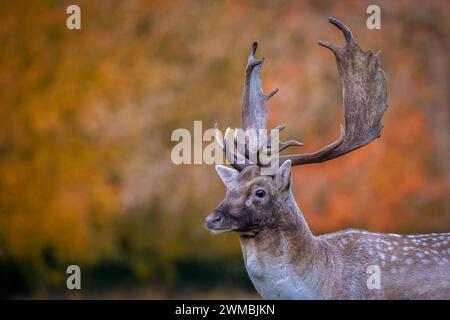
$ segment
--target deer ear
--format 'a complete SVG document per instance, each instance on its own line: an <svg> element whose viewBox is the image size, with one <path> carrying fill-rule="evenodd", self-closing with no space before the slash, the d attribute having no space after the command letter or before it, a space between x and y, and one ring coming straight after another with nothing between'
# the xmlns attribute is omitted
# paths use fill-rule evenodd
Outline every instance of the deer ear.
<svg viewBox="0 0 450 320"><path fill-rule="evenodd" d="M283 163L279 168L276 175L277 184L280 190L290 189L291 181L291 160L288 160L284 162Z"/></svg>
<svg viewBox="0 0 450 320"><path fill-rule="evenodd" d="M236 178L239 173L236 169L230 168L226 166L220 165L216 165L216 167L215 168L219 176L225 185L227 186Z"/></svg>

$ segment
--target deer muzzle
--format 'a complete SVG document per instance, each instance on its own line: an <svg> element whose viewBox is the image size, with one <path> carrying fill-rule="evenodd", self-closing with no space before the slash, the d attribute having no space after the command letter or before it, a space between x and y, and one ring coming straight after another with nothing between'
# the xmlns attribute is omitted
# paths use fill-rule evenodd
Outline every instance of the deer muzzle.
<svg viewBox="0 0 450 320"><path fill-rule="evenodd" d="M224 214L222 211L216 209L210 214L206 217L205 222L205 228L209 230L217 233L218 232L222 232L231 231L233 228L225 221L229 219L225 219Z"/></svg>

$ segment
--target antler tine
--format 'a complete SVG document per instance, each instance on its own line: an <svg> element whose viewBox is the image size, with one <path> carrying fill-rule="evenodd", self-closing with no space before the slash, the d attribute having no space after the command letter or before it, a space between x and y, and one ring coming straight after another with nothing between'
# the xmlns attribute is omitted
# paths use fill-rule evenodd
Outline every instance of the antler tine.
<svg viewBox="0 0 450 320"><path fill-rule="evenodd" d="M232 142L230 142L230 128L227 128L224 135L223 139L222 139L218 125L217 121L214 122L214 127L216 131L215 134L215 139L219 145L219 146L225 154L226 158L231 165L231 166L240 171L244 169L247 164L245 163L247 159L242 155L239 152L236 148L235 137L233 136ZM234 146L230 149L230 143Z"/></svg>
<svg viewBox="0 0 450 320"><path fill-rule="evenodd" d="M278 94L279 88L276 88L267 95L266 94L267 99L269 99L275 95L277 92Z"/></svg>
<svg viewBox="0 0 450 320"><path fill-rule="evenodd" d="M329 49L335 54L338 72L342 79L344 96L345 129L341 125L341 135L339 139L318 151L312 153L292 155L280 157L280 163L290 159L294 165L323 162L338 157L368 144L375 139L380 137L382 128L381 119L387 107L387 94L385 74L379 66L378 56L369 51L363 52L355 41L349 28L337 19L329 18L329 22L337 27L344 35L347 44L343 49L326 41L319 41L319 45Z"/></svg>
<svg viewBox="0 0 450 320"><path fill-rule="evenodd" d="M346 43L346 47L350 47L354 45L355 44L351 30L344 24L338 20L330 17L328 20L331 24L335 25L343 34L345 38ZM336 54L342 54L344 50L345 49L339 47L334 44L328 42L326 41L320 40L319 39L318 44L329 49L335 53Z"/></svg>
<svg viewBox="0 0 450 320"><path fill-rule="evenodd" d="M283 142L279 141L278 143L278 147L277 151L280 152L291 146L303 146L304 144L298 141L294 140L288 140L290 141ZM270 149L271 151L272 141L276 136L278 139L279 134L285 127L285 125L279 125L273 129L277 131L276 132L271 134L267 139L267 141L266 145L269 151ZM260 151L264 147L264 143L263 142L260 146Z"/></svg>
<svg viewBox="0 0 450 320"><path fill-rule="evenodd" d="M285 142L280 142L279 145L279 152L283 151L284 150L289 147L294 146L304 146L304 143L294 140L289 140Z"/></svg>
<svg viewBox="0 0 450 320"><path fill-rule="evenodd" d="M353 36L351 30L344 24L340 21L334 18L330 17L328 20L331 24L335 25L337 28L341 30L344 35L346 42L347 46L353 44L354 42Z"/></svg>

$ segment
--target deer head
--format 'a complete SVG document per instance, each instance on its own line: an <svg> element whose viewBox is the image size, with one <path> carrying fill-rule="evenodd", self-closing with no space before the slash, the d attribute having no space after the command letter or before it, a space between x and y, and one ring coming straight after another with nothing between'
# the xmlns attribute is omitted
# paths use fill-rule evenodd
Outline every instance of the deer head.
<svg viewBox="0 0 450 320"><path fill-rule="evenodd" d="M240 172L235 169L220 165L216 166L217 172L227 189L226 197L221 203L206 219L206 227L214 232L236 231L246 235L253 235L265 228L277 229L292 226L289 220L290 216L286 214L282 209L285 205L286 200L290 194L291 178L290 173L291 165L290 161L286 161L281 166L275 175L261 175L259 166L249 166L245 168Z"/></svg>
<svg viewBox="0 0 450 320"><path fill-rule="evenodd" d="M342 48L325 41L319 41L319 45L330 49L336 58L337 68L343 84L345 127L341 126L341 135L337 140L317 151L311 153L280 156L279 153L286 148L304 145L294 140L279 143L273 148L274 138L278 139L277 135L264 136L254 135L256 141L245 140L246 145L242 153L236 146L239 142L236 136L231 137L229 129L227 129L223 141L218 133L216 139L224 151L229 162L234 169L219 165L215 168L227 188L227 197L206 220L206 227L212 230L248 232L259 228L275 226L280 223L279 211L283 204L283 197L290 189L290 166L322 162L336 158L368 144L376 138L380 137L382 127L381 119L387 107L386 79L383 71L379 66L378 56L370 51L363 51L355 41L349 28L337 19L330 18L329 22L337 27L345 36L346 46ZM262 89L262 83L259 76L264 60L255 58L257 46L256 41L251 48L246 69L242 105L242 129L246 132L266 128L268 113L267 107L268 101L279 90L277 89L266 95ZM269 154L272 158L276 157L281 167L270 175L261 175L259 168L265 166L259 160L264 152ZM277 133L285 127L281 125L275 128ZM258 146L256 149L249 148L252 144Z"/></svg>

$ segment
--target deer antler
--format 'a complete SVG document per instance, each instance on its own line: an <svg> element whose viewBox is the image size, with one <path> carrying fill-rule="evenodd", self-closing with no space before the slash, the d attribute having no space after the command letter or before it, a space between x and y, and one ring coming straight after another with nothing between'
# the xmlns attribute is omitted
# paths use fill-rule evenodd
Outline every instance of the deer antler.
<svg viewBox="0 0 450 320"><path fill-rule="evenodd" d="M337 140L317 151L312 153L287 155L279 158L280 164L289 159L293 166L326 161L338 157L368 144L376 138L380 137L382 128L381 119L387 107L387 94L385 74L379 66L378 56L370 51L363 52L355 41L349 28L337 19L329 18L329 21L343 32L347 44L343 49L325 41L319 41L319 45L330 49L335 55L338 71L343 83L344 99L345 128L341 126L341 135ZM250 129L259 130L267 127L267 103L270 97L277 93L278 88L268 94L264 94L262 90L262 83L259 77L264 60L255 58L257 44L255 41L252 46L247 65L242 105L242 126L246 133ZM273 156L273 151L277 153L291 146L300 146L304 144L294 140L279 142L277 150L271 150L272 141L285 126L281 125L276 127L277 134L262 138L257 135L256 162L250 160L251 152L247 145L243 154L233 148L229 149L229 145L236 146L237 140L235 136L231 142L227 129L224 141L217 134L216 139L226 154L232 166L239 170L249 165L255 164L259 165L259 153L265 151Z"/></svg>
<svg viewBox="0 0 450 320"><path fill-rule="evenodd" d="M267 119L268 115L267 104L268 100L278 92L278 88L268 94L264 94L262 87L262 82L260 78L260 72L264 63L264 58L258 59L255 56L258 45L255 41L252 45L246 68L245 81L242 103L242 126L243 130L251 129L265 129L267 124Z"/></svg>
<svg viewBox="0 0 450 320"><path fill-rule="evenodd" d="M242 98L242 111L241 116L242 128L245 133L255 129L256 141L249 141L247 136L245 142L244 154L241 154L236 147L238 143L236 135L230 141L230 128L228 128L222 141L219 133L217 123L215 123L216 132L216 140L227 156L227 159L234 168L241 170L246 166L254 164L262 165L259 162L259 154L265 150L270 153L272 141L285 126L281 125L275 127L276 133L269 136L260 137L259 130L267 128L268 107L267 109L268 100L278 92L278 87L268 94L263 93L262 82L260 78L260 72L264 63L265 58L257 59L255 56L258 45L258 42L253 42L248 59L245 76L243 97ZM290 146L302 146L303 144L294 140L290 140L286 142L279 142L277 152L280 152ZM252 154L256 159L256 163L250 160ZM252 143L257 145L253 148L249 147Z"/></svg>
<svg viewBox="0 0 450 320"><path fill-rule="evenodd" d="M355 41L349 28L337 19L329 18L329 22L341 30L345 37L346 45L343 49L325 41L319 41L319 45L330 49L335 55L338 71L342 79L343 87L345 123L345 130L341 125L341 136L336 141L316 152L304 154L291 155L280 157L280 163L290 159L294 165L323 162L343 155L351 151L364 146L368 144L376 138L380 137L382 128L381 119L387 107L387 90L385 74L379 66L378 54L374 54L370 51L363 52Z"/></svg>

